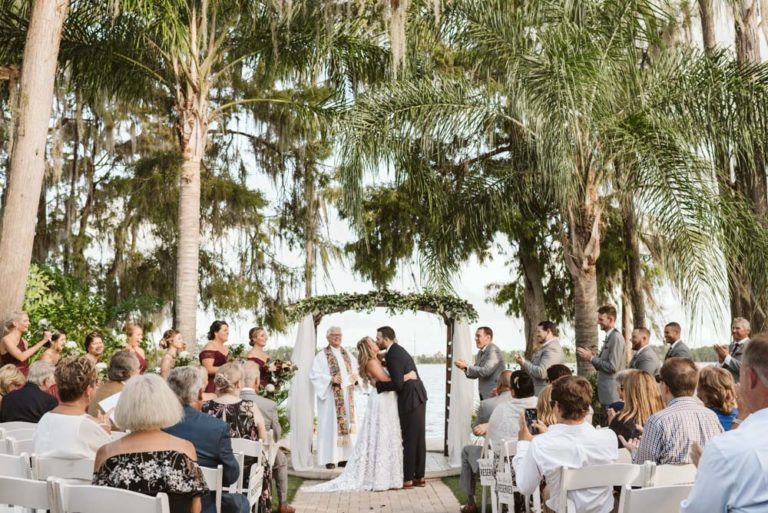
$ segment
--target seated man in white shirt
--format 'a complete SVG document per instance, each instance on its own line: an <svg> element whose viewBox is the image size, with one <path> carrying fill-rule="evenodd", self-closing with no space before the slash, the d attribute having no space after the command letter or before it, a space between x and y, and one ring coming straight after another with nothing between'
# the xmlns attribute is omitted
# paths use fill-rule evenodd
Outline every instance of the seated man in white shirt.
<svg viewBox="0 0 768 513"><path fill-rule="evenodd" d="M681 505L681 513L701 513L735 511L742 513L762 513L768 511L768 473L766 465L766 455L768 451L768 439L765 435L768 430L768 334L760 334L749 343L744 351L740 368L739 399L739 412L750 414L738 428L712 438L706 445L700 460L694 486L689 496Z"/></svg>
<svg viewBox="0 0 768 513"><path fill-rule="evenodd" d="M559 379L552 384L552 401L558 423L548 428L540 422L535 425L541 434L534 437L529 431L524 419L520 419L517 449L513 462L517 484L523 494L530 495L540 484L545 477L549 495L545 505L552 511L566 512L566 504L559 504L561 467L579 468L593 465L610 464L618 459L618 443L615 433L608 429L595 429L586 419L592 399L592 387L585 378L570 376ZM567 501L575 505L575 510L581 513L610 513L614 503L611 487L572 491L567 494Z"/></svg>

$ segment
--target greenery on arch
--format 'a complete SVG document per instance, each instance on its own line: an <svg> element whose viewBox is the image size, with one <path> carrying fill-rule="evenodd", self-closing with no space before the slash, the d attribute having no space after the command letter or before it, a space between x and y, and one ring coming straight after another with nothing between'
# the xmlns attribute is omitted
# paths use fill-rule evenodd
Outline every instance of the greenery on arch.
<svg viewBox="0 0 768 513"><path fill-rule="evenodd" d="M361 311L370 312L377 307L385 307L390 314L397 314L407 311L424 311L436 314L451 319L472 322L478 320L478 314L470 303L460 298L438 293L428 292L404 294L394 291L384 289L361 294L344 293L311 297L298 302L288 308L288 318L290 322L297 322L306 315L322 316L345 311Z"/></svg>

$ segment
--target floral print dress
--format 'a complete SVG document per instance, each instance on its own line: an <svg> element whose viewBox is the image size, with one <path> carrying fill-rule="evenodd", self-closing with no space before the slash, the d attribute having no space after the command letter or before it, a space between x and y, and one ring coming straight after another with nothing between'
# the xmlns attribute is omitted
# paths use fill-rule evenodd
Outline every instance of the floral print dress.
<svg viewBox="0 0 768 513"><path fill-rule="evenodd" d="M171 513L190 513L193 498L209 493L201 470L197 463L184 454L173 450L162 451L120 454L107 458L93 476L93 485L106 486L128 490L152 496L162 493L168 494Z"/></svg>
<svg viewBox="0 0 768 513"><path fill-rule="evenodd" d="M254 411L256 407L252 401L242 400L236 403L224 404L213 401L207 401L203 403L202 412L215 417L225 422L230 428L230 437L235 438L242 438L255 441L259 441L258 426L254 417ZM264 458L263 486L258 509L259 513L267 513L271 511L271 489L272 473L268 459ZM246 457L244 462L243 475L243 484L247 487L251 467L255 461L253 457Z"/></svg>

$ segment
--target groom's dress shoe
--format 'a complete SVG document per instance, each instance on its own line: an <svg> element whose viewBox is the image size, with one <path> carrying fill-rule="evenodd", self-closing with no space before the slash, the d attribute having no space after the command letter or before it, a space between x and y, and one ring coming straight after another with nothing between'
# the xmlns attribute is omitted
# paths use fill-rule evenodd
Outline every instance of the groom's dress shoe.
<svg viewBox="0 0 768 513"><path fill-rule="evenodd" d="M336 467L336 465L332 463L329 463L325 465L326 469L335 469Z"/></svg>
<svg viewBox="0 0 768 513"><path fill-rule="evenodd" d="M403 489L412 489L414 485L413 482L414 481L404 481L403 484Z"/></svg>
<svg viewBox="0 0 768 513"><path fill-rule="evenodd" d="M413 481L413 485L417 487L424 487L426 486L426 482L425 478L415 478Z"/></svg>

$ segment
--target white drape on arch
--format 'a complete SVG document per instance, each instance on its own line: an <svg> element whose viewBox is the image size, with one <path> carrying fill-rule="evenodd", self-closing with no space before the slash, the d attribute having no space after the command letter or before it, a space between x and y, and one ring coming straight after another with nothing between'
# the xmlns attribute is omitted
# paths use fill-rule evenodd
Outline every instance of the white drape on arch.
<svg viewBox="0 0 768 513"><path fill-rule="evenodd" d="M299 367L291 382L289 411L290 417L290 433L289 437L292 465L295 470L307 470L314 467L314 460L312 452L312 445L315 409L315 401L314 392L309 376L316 350L316 331L313 315L307 315L300 323L292 356L292 362Z"/></svg>
<svg viewBox="0 0 768 513"><path fill-rule="evenodd" d="M471 431L471 413L473 409L474 391L472 382L459 370L454 368L452 372L450 407L447 442L448 440L449 464L454 467L461 465L461 455L463 447L469 443ZM469 325L462 321L454 321L453 346L453 362L461 359L472 362L472 339Z"/></svg>

